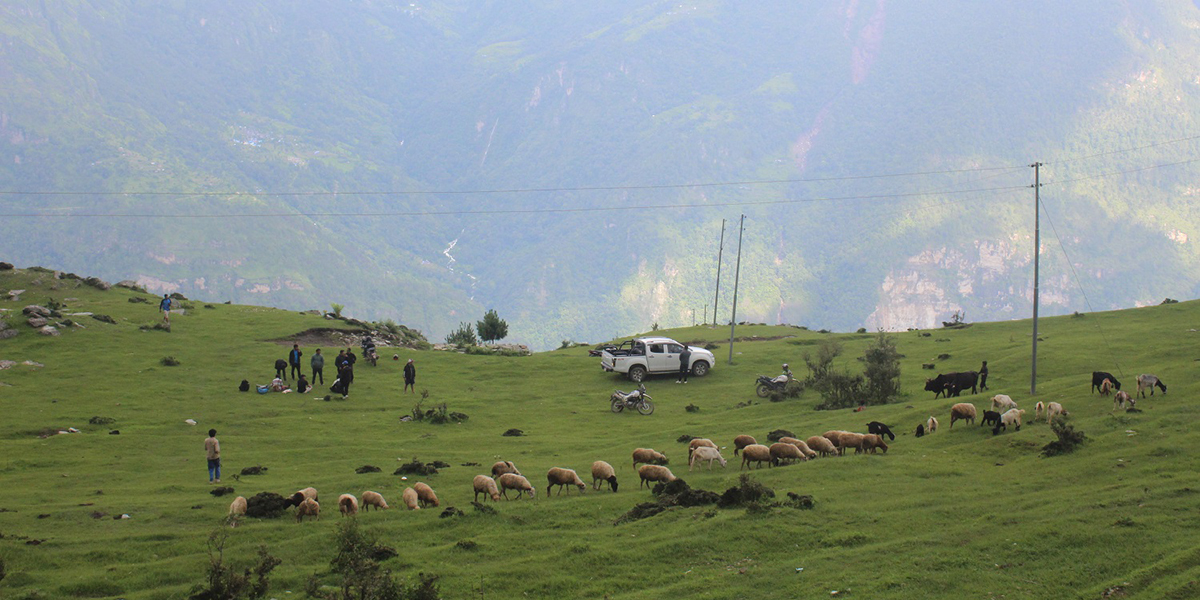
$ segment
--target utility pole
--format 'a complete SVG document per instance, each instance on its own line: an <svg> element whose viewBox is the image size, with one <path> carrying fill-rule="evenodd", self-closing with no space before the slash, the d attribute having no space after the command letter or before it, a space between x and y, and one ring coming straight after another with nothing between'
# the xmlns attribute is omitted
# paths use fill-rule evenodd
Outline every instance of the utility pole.
<svg viewBox="0 0 1200 600"><path fill-rule="evenodd" d="M739 229L739 239L738 250L735 273L735 286L733 298L733 305L731 319L731 331L729 357L728 364L733 365L734 343L734 335L736 324L736 312L738 289L740 274L740 257L742 245L742 235L744 232L744 223L745 215L741 214Z"/></svg>
<svg viewBox="0 0 1200 600"><path fill-rule="evenodd" d="M693 328L696 324L696 322L694 313L694 309L695 308L691 309L692 323Z"/></svg>
<svg viewBox="0 0 1200 600"><path fill-rule="evenodd" d="M713 324L714 326L718 325L717 316L717 309L719 296L720 282L721 267L723 247L723 241L725 230L726 219L722 219L722 224L721 233L718 256L718 265L716 283L716 290L714 298L714 313Z"/></svg>
<svg viewBox="0 0 1200 600"><path fill-rule="evenodd" d="M707 318L707 304L704 305L704 306L702 318L702 324L706 324L708 323Z"/></svg>
<svg viewBox="0 0 1200 600"><path fill-rule="evenodd" d="M1039 295L1039 269L1040 247L1040 167L1042 163L1036 162L1029 166L1035 169L1035 182L1033 186L1035 193L1035 223L1033 309L1033 323L1032 346L1030 395L1036 395L1037 355Z"/></svg>

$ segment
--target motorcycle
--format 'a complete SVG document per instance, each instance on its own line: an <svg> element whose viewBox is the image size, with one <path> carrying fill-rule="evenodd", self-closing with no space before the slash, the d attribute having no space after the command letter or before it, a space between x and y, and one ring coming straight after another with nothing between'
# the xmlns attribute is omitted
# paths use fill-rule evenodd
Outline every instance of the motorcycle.
<svg viewBox="0 0 1200 600"><path fill-rule="evenodd" d="M364 343L362 346L363 358L373 366L377 365L378 356L374 342L370 343Z"/></svg>
<svg viewBox="0 0 1200 600"><path fill-rule="evenodd" d="M768 376L759 376L756 383L756 392L759 398L767 398L773 392L782 393L791 379L782 377L773 378Z"/></svg>
<svg viewBox="0 0 1200 600"><path fill-rule="evenodd" d="M646 392L646 387L640 384L636 390L629 392L624 392L620 390L616 390L610 397L611 409L613 413L619 413L628 408L632 410L636 409L641 415L651 415L654 411L655 407L650 396Z"/></svg>

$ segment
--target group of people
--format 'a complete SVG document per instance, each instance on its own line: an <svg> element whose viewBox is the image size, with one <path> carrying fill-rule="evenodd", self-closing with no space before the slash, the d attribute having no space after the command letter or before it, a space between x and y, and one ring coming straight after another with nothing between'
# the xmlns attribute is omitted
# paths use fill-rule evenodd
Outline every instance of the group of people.
<svg viewBox="0 0 1200 600"><path fill-rule="evenodd" d="M324 384L323 371L325 364L325 358L320 349L316 349L310 360L310 366L312 370L311 385L302 370L302 359L303 353L295 343L286 360L280 359L275 361L276 376L271 385L271 391L283 391L291 388L286 384L289 368L291 377L297 381L296 391L306 393L317 383ZM354 366L358 358L350 347L340 351L334 361L334 365L337 370L337 376L330 389L344 398L348 397L350 386L354 379ZM415 384L416 370L413 359L409 359L404 368L404 392L415 393ZM367 351L374 351L374 344L371 344ZM364 348L368 347L364 342Z"/></svg>

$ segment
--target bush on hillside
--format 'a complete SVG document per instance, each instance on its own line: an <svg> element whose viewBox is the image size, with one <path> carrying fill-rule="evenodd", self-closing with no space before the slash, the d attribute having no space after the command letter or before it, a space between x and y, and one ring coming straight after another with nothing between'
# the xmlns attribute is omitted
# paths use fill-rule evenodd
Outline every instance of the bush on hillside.
<svg viewBox="0 0 1200 600"><path fill-rule="evenodd" d="M900 357L895 344L895 338L880 330L864 353L865 404L885 404L900 394Z"/></svg>
<svg viewBox="0 0 1200 600"><path fill-rule="evenodd" d="M470 419L465 413L448 411L447 403L440 403L429 409L424 409L422 403L418 402L412 409L411 414L413 421L423 421L438 425L451 422L460 423Z"/></svg>
<svg viewBox="0 0 1200 600"><path fill-rule="evenodd" d="M770 402L781 402L790 399L798 398L803 392L805 388L803 382L796 379L792 379L785 385L783 390L777 391L769 391L768 398Z"/></svg>
<svg viewBox="0 0 1200 600"><path fill-rule="evenodd" d="M433 475L438 473L438 468L430 464L426 464L414 457L411 462L402 465L394 471L393 475L419 475L424 476Z"/></svg>
<svg viewBox="0 0 1200 600"><path fill-rule="evenodd" d="M356 520L348 520L339 525L335 538L336 556L330 561L331 573L335 579L331 586L325 586L315 574L307 582L305 591L310 597L328 600L438 600L441 596L436 584L438 577L419 573L416 582L410 585L401 584L392 576L391 571L382 567L379 563L397 554L395 549L379 543L376 536L362 533Z"/></svg>
<svg viewBox="0 0 1200 600"><path fill-rule="evenodd" d="M810 387L814 387L822 382L832 371L833 362L842 352L842 345L835 339L825 339L818 345L816 358L807 351L801 356L810 373L804 382Z"/></svg>
<svg viewBox="0 0 1200 600"><path fill-rule="evenodd" d="M457 330L446 336L445 340L447 344L462 347L474 346L478 344L478 340L472 324L465 322L461 322Z"/></svg>
<svg viewBox="0 0 1200 600"><path fill-rule="evenodd" d="M270 588L269 573L282 562L279 558L272 556L263 545L258 548L257 561L253 567L240 570L227 565L224 561L223 552L228 536L227 529L219 529L210 535L208 543L209 549L209 563L204 584L194 587L189 597L190 600L223 600L256 599L265 597Z"/></svg>
<svg viewBox="0 0 1200 600"><path fill-rule="evenodd" d="M172 356L165 356L160 361L163 366L177 366L181 364L179 360L176 359Z"/></svg>
<svg viewBox="0 0 1200 600"><path fill-rule="evenodd" d="M247 499L247 507L246 514L249 517L260 518L279 518L285 513L287 506L287 499L280 495L272 492L261 492Z"/></svg>
<svg viewBox="0 0 1200 600"><path fill-rule="evenodd" d="M1042 455L1046 457L1056 456L1071 453L1087 439L1082 431L1076 431L1071 423L1069 417L1061 417L1051 421L1051 428L1057 439L1045 445L1042 450Z"/></svg>
<svg viewBox="0 0 1200 600"><path fill-rule="evenodd" d="M814 386L823 398L823 402L816 407L817 410L830 410L854 407L864 403L865 395L863 389L865 381L862 375L851 375L845 372L834 372L827 375L818 385Z"/></svg>

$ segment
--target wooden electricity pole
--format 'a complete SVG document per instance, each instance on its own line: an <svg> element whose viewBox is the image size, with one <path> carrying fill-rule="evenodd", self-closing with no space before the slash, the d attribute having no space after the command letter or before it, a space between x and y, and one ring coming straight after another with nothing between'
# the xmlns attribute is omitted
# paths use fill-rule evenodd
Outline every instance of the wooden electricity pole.
<svg viewBox="0 0 1200 600"><path fill-rule="evenodd" d="M1035 215L1034 260L1033 308L1032 317L1033 323L1032 342L1031 373L1030 395L1036 395L1037 357L1039 295L1040 225L1040 167L1042 163L1036 162L1029 166L1035 169L1035 182L1033 186L1035 191Z"/></svg>
<svg viewBox="0 0 1200 600"><path fill-rule="evenodd" d="M716 290L714 298L714 307L713 320L712 322L714 326L718 325L717 316L717 308L719 296L721 267L723 247L723 241L725 230L725 226L726 220L723 218L722 223L721 233L718 256L718 265L716 281Z"/></svg>
<svg viewBox="0 0 1200 600"><path fill-rule="evenodd" d="M731 319L731 331L729 357L729 364L733 365L734 343L734 335L736 324L736 313L738 290L740 275L740 258L742 246L742 235L744 232L744 223L745 215L742 213L739 228L739 239L738 250L735 273L735 286L733 298L733 305Z"/></svg>

